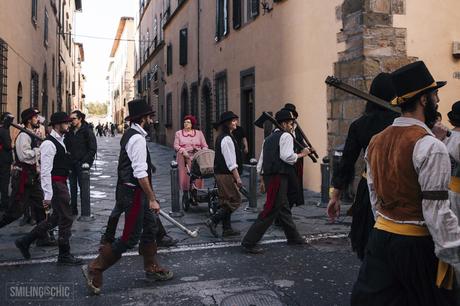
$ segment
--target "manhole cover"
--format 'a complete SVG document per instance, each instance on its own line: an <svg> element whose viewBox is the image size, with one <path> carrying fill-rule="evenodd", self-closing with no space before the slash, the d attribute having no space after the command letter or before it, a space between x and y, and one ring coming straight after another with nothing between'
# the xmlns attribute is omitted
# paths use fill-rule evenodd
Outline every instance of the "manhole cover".
<svg viewBox="0 0 460 306"><path fill-rule="evenodd" d="M221 306L279 306L283 306L283 304L278 297L265 293L258 292L260 293L251 293L241 294L230 296L221 301Z"/></svg>

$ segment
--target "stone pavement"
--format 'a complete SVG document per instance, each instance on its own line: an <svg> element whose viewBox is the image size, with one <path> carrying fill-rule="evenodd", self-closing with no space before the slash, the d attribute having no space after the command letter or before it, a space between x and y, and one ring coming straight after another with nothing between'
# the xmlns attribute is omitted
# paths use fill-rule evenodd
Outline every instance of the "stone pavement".
<svg viewBox="0 0 460 306"><path fill-rule="evenodd" d="M93 254L97 252L100 237L109 215L114 205L115 197L116 176L120 136L112 137L98 137L98 150L97 159L92 169L91 180L91 209L95 217L93 221L87 222L75 221L73 226L71 242L72 251L76 254ZM293 208L294 219L301 233L307 235L315 235L329 233L348 233L350 222L349 217L342 217L338 223L330 224L325 215L325 206L317 207L320 200L319 194L305 191L307 205ZM153 177L153 186L163 210L170 211L171 207L170 180L170 163L173 159L174 152L171 148L153 143L148 143L153 163L158 168ZM208 230L203 223L207 216L207 204L203 203L196 207L192 207L183 217L176 219L191 229L201 228L198 238L192 239L173 225L163 220L165 226L172 236L179 239L181 245L211 242L221 242L225 239L212 237ZM23 259L14 245L14 240L32 229L30 225L20 227L17 221L0 230L0 262L18 260ZM241 209L234 213L233 222L235 228L245 233L258 215L253 212L245 211L248 202L244 202ZM45 248L33 246L31 250L32 258L46 258L57 254L57 248ZM282 230L272 226L267 232L264 239L274 239L285 238ZM262 208L264 201L264 195L258 195L258 208ZM224 241L238 241L243 237L236 237ZM118 229L121 230L123 223L122 217ZM246 173L242 179L247 182L248 177ZM210 179L205 184L212 184L214 180ZM343 205L342 212L346 212L347 206Z"/></svg>

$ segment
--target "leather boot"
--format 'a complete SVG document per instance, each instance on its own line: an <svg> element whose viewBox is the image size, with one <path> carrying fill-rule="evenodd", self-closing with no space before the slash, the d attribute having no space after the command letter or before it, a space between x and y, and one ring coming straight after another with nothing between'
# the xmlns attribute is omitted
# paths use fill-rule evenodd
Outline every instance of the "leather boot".
<svg viewBox="0 0 460 306"><path fill-rule="evenodd" d="M94 294L99 294L102 287L103 281L103 272L116 263L116 262L122 257L113 253L111 244L103 244L99 249L99 254L97 258L92 261L88 264L82 266L82 272L87 282L87 286L90 291Z"/></svg>
<svg viewBox="0 0 460 306"><path fill-rule="evenodd" d="M227 212L227 213L222 220L222 226L223 230L222 237L227 237L238 236L241 234L240 232L233 229L231 225L231 212Z"/></svg>
<svg viewBox="0 0 460 306"><path fill-rule="evenodd" d="M82 264L82 259L76 257L70 253L70 246L69 242L62 242L60 241L58 247L59 245L59 253L57 262L58 264L67 265L78 265Z"/></svg>
<svg viewBox="0 0 460 306"><path fill-rule="evenodd" d="M20 238L15 241L15 244L17 248L18 248L25 259L30 259L31 257L29 249L31 244L38 238L38 234L34 231L31 231L31 232Z"/></svg>
<svg viewBox="0 0 460 306"><path fill-rule="evenodd" d="M139 246L139 254L143 255L144 263L144 268L147 281L163 281L167 280L172 279L173 273L164 268L160 267L156 257L157 252L157 248L156 243L153 242L149 243L141 243Z"/></svg>
<svg viewBox="0 0 460 306"><path fill-rule="evenodd" d="M223 208L219 208L215 214L205 221L205 225L210 229L211 233L214 237L218 238L217 227L218 223L223 220L227 213L227 210Z"/></svg>
<svg viewBox="0 0 460 306"><path fill-rule="evenodd" d="M107 243L113 243L115 240L115 235L119 220L119 218L117 217L109 217L107 224L106 229L104 233L101 237L100 244L103 245Z"/></svg>

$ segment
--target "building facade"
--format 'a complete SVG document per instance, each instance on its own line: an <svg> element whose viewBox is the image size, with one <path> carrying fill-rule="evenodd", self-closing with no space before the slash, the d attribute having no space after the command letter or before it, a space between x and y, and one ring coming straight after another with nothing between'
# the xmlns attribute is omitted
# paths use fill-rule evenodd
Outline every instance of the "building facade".
<svg viewBox="0 0 460 306"><path fill-rule="evenodd" d="M134 63L135 59L134 44L135 26L133 17L121 17L110 55L111 60L109 66L108 72L109 92L109 110L112 114L112 121L121 127L127 114L127 103L134 98Z"/></svg>
<svg viewBox="0 0 460 306"><path fill-rule="evenodd" d="M75 27L74 17L76 12L81 11L81 0L40 0L20 1L6 0L0 2L0 97L1 111L8 111L14 114L16 118L20 119L20 112L29 107L37 107L47 120L52 112L59 110L71 110L74 105L81 105L81 95L77 97L75 83L76 79L75 74L77 72L75 52L75 44L72 38L72 32Z"/></svg>

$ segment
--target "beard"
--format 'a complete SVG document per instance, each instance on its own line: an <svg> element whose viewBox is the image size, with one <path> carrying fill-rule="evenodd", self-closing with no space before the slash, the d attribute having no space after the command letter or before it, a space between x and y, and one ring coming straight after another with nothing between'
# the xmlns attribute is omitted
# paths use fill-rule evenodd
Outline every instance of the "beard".
<svg viewBox="0 0 460 306"><path fill-rule="evenodd" d="M431 96L428 93L427 98L427 102L425 108L424 107L425 124L431 129L433 128L436 122L437 116L437 112L438 106L434 102Z"/></svg>

